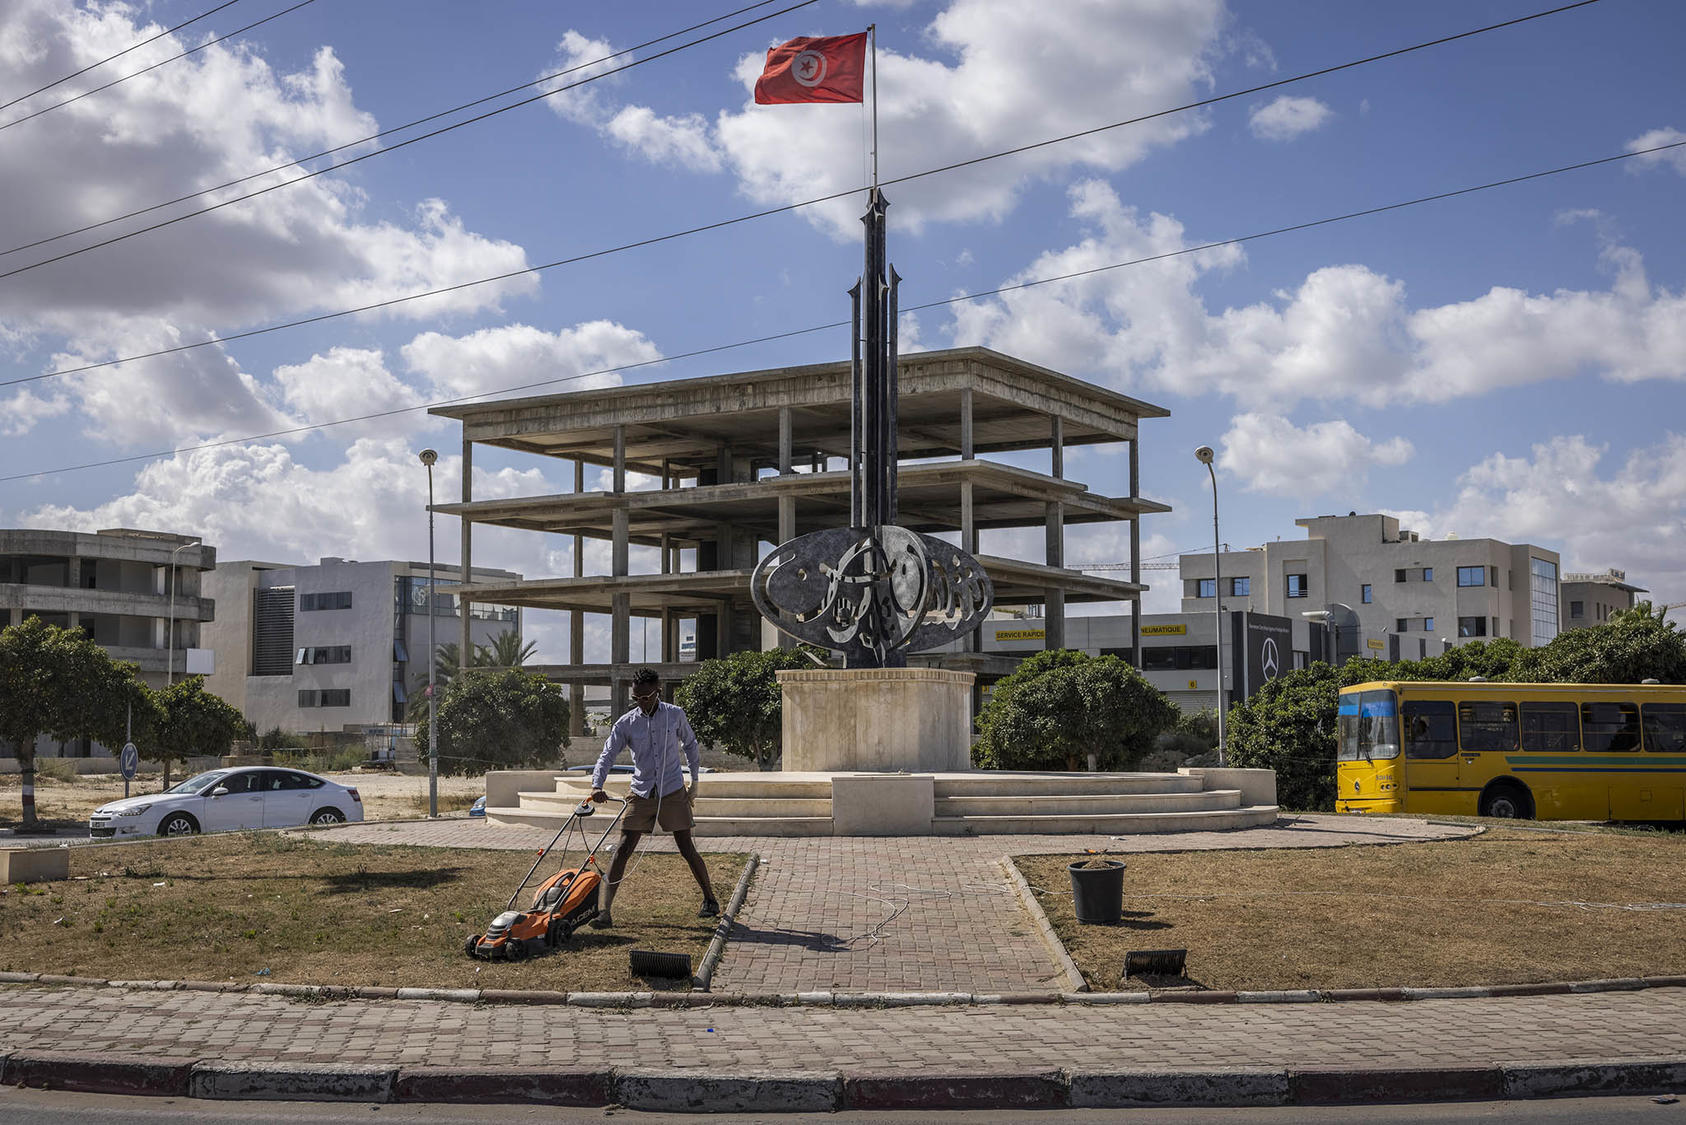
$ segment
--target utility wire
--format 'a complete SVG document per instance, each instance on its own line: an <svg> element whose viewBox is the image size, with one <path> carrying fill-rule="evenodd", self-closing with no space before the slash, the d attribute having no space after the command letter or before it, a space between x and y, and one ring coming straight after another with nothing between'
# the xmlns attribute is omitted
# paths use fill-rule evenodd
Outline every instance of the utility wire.
<svg viewBox="0 0 1686 1125"><path fill-rule="evenodd" d="M567 376L261 434L225 439L172 449L0 477L0 483L169 457L187 453L325 429L335 426L385 418L522 391L757 345L849 326L850 321L838 321ZM1686 140L1667 145L1574 164L1321 219L1074 272L905 307L902 312L922 311L1094 274L1386 212L1620 161L1654 152L1686 146ZM216 344L328 318L318 317L309 320L276 325L237 335L106 362L3 382L2 387Z"/></svg>
<svg viewBox="0 0 1686 1125"><path fill-rule="evenodd" d="M398 142L389 146L349 158L320 169L194 210L1 273L0 280L92 251L321 176L488 119L704 43L814 4L820 0L800 0L792 5L722 30L623 64L568 84ZM1581 0L1590 4L1598 0Z"/></svg>
<svg viewBox="0 0 1686 1125"><path fill-rule="evenodd" d="M239 0L227 0L208 11L160 32L125 49L64 76L21 96L0 104L1 111L105 64L174 32L186 27L239 2Z"/></svg>
<svg viewBox="0 0 1686 1125"><path fill-rule="evenodd" d="M646 48L777 1L761 0L755 3L628 48L450 108L376 133L232 180L153 205L122 214L72 230L0 251L0 257L90 231L293 168L302 166L308 162L374 141L579 71Z"/></svg>
<svg viewBox="0 0 1686 1125"><path fill-rule="evenodd" d="M0 124L0 131L33 119L149 72L177 60L244 33L305 6L315 0L300 0L291 6L220 36L161 60L143 68L21 117Z"/></svg>
<svg viewBox="0 0 1686 1125"><path fill-rule="evenodd" d="M790 204L488 277L332 312L115 359L0 381L0 387L29 383L207 347L368 312L556 268L722 228L859 193L861 188L834 193L798 204ZM1374 207L1087 269L951 297L901 309L905 312L914 312L1022 290L1275 236L1598 166L1686 146L1686 140L1671 143ZM888 185L928 176L947 169L935 169L883 182Z"/></svg>
<svg viewBox="0 0 1686 1125"><path fill-rule="evenodd" d="M962 161L909 176L883 181L885 186L992 161L1250 95L1483 34L1600 2L1596 0L1580 0L1566 5L1290 77L1120 121ZM273 185L26 265L0 274L1 280L131 238L388 153L543 99L589 81L630 68L806 6L818 0L805 1L689 43L640 59L574 84L528 98L400 142ZM747 216L753 219L854 194L856 189Z"/></svg>

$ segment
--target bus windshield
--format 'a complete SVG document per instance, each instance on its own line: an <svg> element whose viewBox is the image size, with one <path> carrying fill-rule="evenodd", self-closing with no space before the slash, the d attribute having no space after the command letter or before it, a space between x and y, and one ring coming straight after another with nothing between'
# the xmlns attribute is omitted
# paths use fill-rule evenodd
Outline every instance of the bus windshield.
<svg viewBox="0 0 1686 1125"><path fill-rule="evenodd" d="M1340 694L1338 709L1338 760L1349 761L1393 759L1399 755L1399 727L1395 694L1390 690L1361 691Z"/></svg>

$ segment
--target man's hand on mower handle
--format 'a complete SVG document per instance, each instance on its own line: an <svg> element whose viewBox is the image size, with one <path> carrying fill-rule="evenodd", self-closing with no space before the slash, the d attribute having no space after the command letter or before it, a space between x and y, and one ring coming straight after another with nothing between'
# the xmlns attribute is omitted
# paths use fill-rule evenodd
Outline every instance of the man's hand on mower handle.
<svg viewBox="0 0 1686 1125"><path fill-rule="evenodd" d="M593 789L590 795L590 800L595 803L603 803L607 798L606 792L602 789Z"/></svg>

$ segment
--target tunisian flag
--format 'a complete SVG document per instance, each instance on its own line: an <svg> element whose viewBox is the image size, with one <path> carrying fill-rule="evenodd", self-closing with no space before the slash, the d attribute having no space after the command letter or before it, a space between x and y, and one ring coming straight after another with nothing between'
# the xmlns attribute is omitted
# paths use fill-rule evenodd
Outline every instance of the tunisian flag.
<svg viewBox="0 0 1686 1125"><path fill-rule="evenodd" d="M754 89L754 101L758 104L826 103L859 103L864 101L865 53L867 33L834 37L798 37L768 51L766 66Z"/></svg>

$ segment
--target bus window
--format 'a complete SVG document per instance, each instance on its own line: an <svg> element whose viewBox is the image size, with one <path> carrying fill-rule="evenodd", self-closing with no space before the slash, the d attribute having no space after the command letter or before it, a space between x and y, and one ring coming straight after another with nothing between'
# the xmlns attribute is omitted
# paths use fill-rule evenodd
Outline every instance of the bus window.
<svg viewBox="0 0 1686 1125"><path fill-rule="evenodd" d="M1640 728L1638 708L1634 704L1609 702L1589 702L1582 705L1583 736L1586 750L1594 753L1635 751L1639 748Z"/></svg>
<svg viewBox="0 0 1686 1125"><path fill-rule="evenodd" d="M1580 749L1579 715L1577 705L1569 702L1525 702L1520 705L1522 750L1538 752L1574 752Z"/></svg>
<svg viewBox="0 0 1686 1125"><path fill-rule="evenodd" d="M1338 759L1345 761L1392 759L1399 755L1398 719L1394 694L1391 690L1342 693L1338 705Z"/></svg>
<svg viewBox="0 0 1686 1125"><path fill-rule="evenodd" d="M1409 759L1443 759L1453 757L1458 751L1455 707L1450 701L1407 701L1401 705L1401 727L1404 740L1405 756Z"/></svg>
<svg viewBox="0 0 1686 1125"><path fill-rule="evenodd" d="M1461 748L1466 752L1495 751L1514 751L1518 748L1517 708L1513 702L1471 702L1459 703L1458 710Z"/></svg>
<svg viewBox="0 0 1686 1125"><path fill-rule="evenodd" d="M1676 703L1648 703L1641 706L1645 746L1646 751L1669 753L1686 753L1686 704Z"/></svg>

